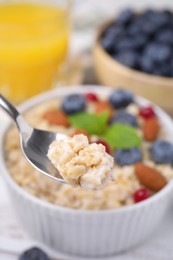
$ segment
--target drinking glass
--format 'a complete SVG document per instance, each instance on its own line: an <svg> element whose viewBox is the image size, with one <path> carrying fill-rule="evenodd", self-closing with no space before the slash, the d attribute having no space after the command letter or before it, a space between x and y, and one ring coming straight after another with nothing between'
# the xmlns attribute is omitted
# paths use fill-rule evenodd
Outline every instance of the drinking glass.
<svg viewBox="0 0 173 260"><path fill-rule="evenodd" d="M17 1L7 0L0 2L0 92L15 104L17 104L32 96L49 89L53 87L56 83L62 79L62 75L66 69L68 56L68 47L70 31L70 14L71 0L31 0L25 1L19 0Z"/></svg>

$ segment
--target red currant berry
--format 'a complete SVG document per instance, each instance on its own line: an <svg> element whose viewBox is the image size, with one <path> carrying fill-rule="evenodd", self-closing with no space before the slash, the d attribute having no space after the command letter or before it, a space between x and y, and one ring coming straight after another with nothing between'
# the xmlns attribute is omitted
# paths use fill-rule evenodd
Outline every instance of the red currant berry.
<svg viewBox="0 0 173 260"><path fill-rule="evenodd" d="M88 93L85 95L85 96L88 101L94 102L98 101L98 98L96 94L94 93L90 93L92 92Z"/></svg>
<svg viewBox="0 0 173 260"><path fill-rule="evenodd" d="M143 107L145 108L141 108L139 114L139 115L145 119L149 119L150 118L155 117L155 113L152 107Z"/></svg>
<svg viewBox="0 0 173 260"><path fill-rule="evenodd" d="M142 188L138 190L133 194L134 201L137 202L135 203L140 202L150 197L150 195L148 191L149 190L144 189L146 188Z"/></svg>
<svg viewBox="0 0 173 260"><path fill-rule="evenodd" d="M105 148L106 152L110 154L111 152L110 146L107 144L108 143L102 140L99 140L95 143L100 144L101 144L105 146Z"/></svg>

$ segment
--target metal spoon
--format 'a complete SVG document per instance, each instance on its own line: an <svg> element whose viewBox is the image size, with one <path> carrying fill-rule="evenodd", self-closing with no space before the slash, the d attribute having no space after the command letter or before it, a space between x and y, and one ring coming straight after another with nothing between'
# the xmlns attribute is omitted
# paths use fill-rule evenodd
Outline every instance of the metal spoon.
<svg viewBox="0 0 173 260"><path fill-rule="evenodd" d="M29 161L32 166L42 173L58 182L65 183L64 179L61 176L57 170L50 161L47 156L49 146L54 140L58 140L67 138L68 137L62 134L46 131L41 130L33 128L28 124L22 116L12 104L1 95L0 96L0 107L4 111L10 116L17 128L19 132L20 136L20 140L21 148L25 157Z"/></svg>

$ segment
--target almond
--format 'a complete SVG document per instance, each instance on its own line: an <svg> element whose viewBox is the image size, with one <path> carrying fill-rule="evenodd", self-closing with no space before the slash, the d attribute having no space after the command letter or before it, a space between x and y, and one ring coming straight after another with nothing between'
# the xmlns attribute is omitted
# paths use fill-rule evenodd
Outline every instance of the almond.
<svg viewBox="0 0 173 260"><path fill-rule="evenodd" d="M149 119L144 122L143 129L144 138L148 141L154 141L157 137L159 133L160 127L159 123L158 122L157 118L151 118Z"/></svg>
<svg viewBox="0 0 173 260"><path fill-rule="evenodd" d="M163 188L167 183L166 179L161 174L158 170L155 169L145 165L141 163L137 163L135 166L135 173L139 180L141 184L152 191L157 192Z"/></svg>
<svg viewBox="0 0 173 260"><path fill-rule="evenodd" d="M109 115L109 118L111 118L113 114L113 109L109 103L107 102L102 101L98 101L95 106L95 112L96 114L100 114L104 112L104 111L108 111Z"/></svg>
<svg viewBox="0 0 173 260"><path fill-rule="evenodd" d="M89 134L86 130L82 129L77 128L79 129L75 129L73 134L71 135L73 136L79 134L83 134L87 136L89 140L90 135Z"/></svg>
<svg viewBox="0 0 173 260"><path fill-rule="evenodd" d="M46 111L43 115L43 118L47 120L50 123L48 124L54 125L58 125L66 127L70 126L69 125L69 123L67 115L63 112L58 110L48 110L50 111Z"/></svg>

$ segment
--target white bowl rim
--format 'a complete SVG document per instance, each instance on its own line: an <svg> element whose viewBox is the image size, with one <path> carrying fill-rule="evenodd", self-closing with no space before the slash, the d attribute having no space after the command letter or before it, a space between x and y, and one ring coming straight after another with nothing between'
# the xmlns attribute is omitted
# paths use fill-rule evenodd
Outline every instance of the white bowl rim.
<svg viewBox="0 0 173 260"><path fill-rule="evenodd" d="M24 190L23 188L19 186L15 180L11 177L6 166L4 155L4 147L3 149L4 142L4 138L8 130L11 125L11 121L6 122L1 126L0 135L1 136L0 141L0 165L2 173L4 177L17 192L22 196L36 204L41 207L41 206L50 209L54 211L62 211L71 214L85 214L89 215L98 214L98 216L101 216L109 214L121 214L128 211L134 211L147 206L154 203L173 189L173 180L168 183L164 188L153 196L146 200L142 202L120 208L111 209L95 210L90 210L76 209L60 206L41 199ZM54 99L59 96L63 96L67 94L74 93L78 93L95 92L99 93L100 92L105 93L107 96L109 92L116 90L106 86L88 85L79 85L71 87L56 88L52 90L47 91L43 93L33 97L20 105L18 108L21 113L41 103L51 99ZM145 104L151 104L155 107L157 114L158 114L165 118L169 121L173 129L173 121L169 115L156 105L150 101L139 96L135 96L135 99L140 102Z"/></svg>

